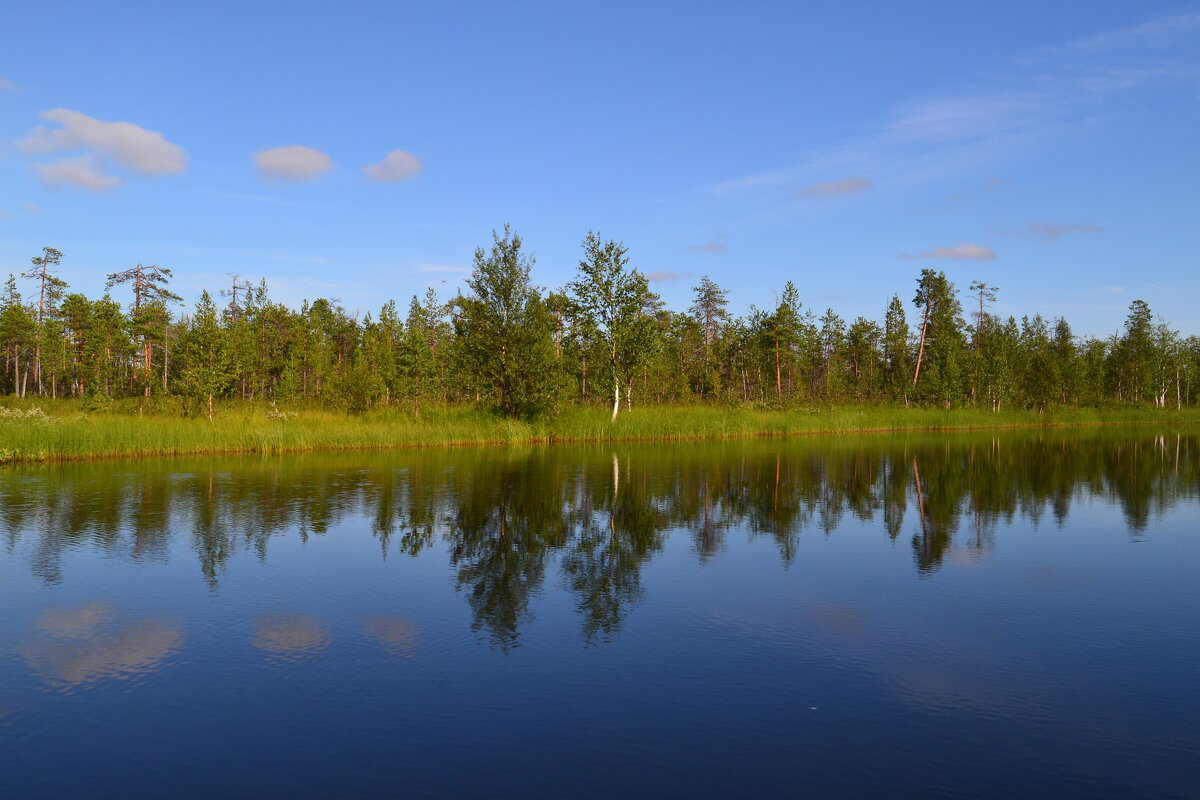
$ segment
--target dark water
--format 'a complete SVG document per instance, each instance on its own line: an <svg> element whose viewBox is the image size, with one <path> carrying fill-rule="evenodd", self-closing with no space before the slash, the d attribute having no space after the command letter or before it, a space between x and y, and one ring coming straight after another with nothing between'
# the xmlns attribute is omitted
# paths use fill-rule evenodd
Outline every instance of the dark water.
<svg viewBox="0 0 1200 800"><path fill-rule="evenodd" d="M0 473L0 797L338 796L609 797L623 796L1199 797L1200 789L1200 440L1193 432L1122 431L404 452L57 466Z"/></svg>

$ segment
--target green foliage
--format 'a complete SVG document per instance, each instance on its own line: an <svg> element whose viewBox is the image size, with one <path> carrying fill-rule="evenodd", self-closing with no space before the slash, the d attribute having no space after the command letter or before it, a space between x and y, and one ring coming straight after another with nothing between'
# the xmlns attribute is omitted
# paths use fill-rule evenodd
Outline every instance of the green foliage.
<svg viewBox="0 0 1200 800"><path fill-rule="evenodd" d="M109 285L130 287L129 303L72 292L55 274L62 253L45 247L21 279L10 275L0 294L0 394L16 398L77 398L87 408L179 409L187 414L230 415L238 403L283 403L291 408L368 414L386 412L418 417L447 404L472 404L515 420L533 420L603 404L615 412L652 405L707 403L725 409L815 409L855 403L1054 414L1069 407L1129 404L1186 409L1200 402L1200 341L1168 326L1140 299L1131 304L1122 332L1106 339L1078 338L1065 318L999 317L990 312L998 290L979 279L970 283L968 326L956 289L943 272L923 270L918 278L911 321L899 296L892 295L880 322L860 316L849 322L831 308L818 317L803 306L797 284L787 281L773 307L729 314L729 292L705 275L686 310L666 309L622 243L588 233L576 276L559 290L547 294L533 283L533 260L508 226L488 250L478 249L466 293L444 304L432 290L402 308L388 300L372 315L347 309L335 298L315 298L294 309L271 300L266 285L234 276L219 295L228 302L219 309L208 293L191 313L179 314L168 268L141 265L109 275Z"/></svg>
<svg viewBox="0 0 1200 800"><path fill-rule="evenodd" d="M184 391L188 396L204 401L209 421L214 418L213 398L228 393L234 372L230 362L228 340L221 335L216 309L208 292L204 291L196 305L195 312L188 330L185 349L187 367L183 371L181 383Z"/></svg>
<svg viewBox="0 0 1200 800"><path fill-rule="evenodd" d="M522 252L522 239L506 225L502 236L494 232L491 252L476 249L473 273L466 283L471 294L454 299L455 323L463 366L470 376L477 392L502 414L531 419L554 409L560 389L560 377L553 344L553 323L550 312L538 289L529 281L533 259Z"/></svg>
<svg viewBox="0 0 1200 800"><path fill-rule="evenodd" d="M966 343L960 305L953 285L942 272L924 269L918 280L918 289L913 302L923 312L921 338L913 384L918 396L927 398L948 408L963 395L964 365L966 358Z"/></svg>
<svg viewBox="0 0 1200 800"><path fill-rule="evenodd" d="M632 382L638 371L650 361L656 351L655 322L652 314L658 298L650 292L646 279L635 269L628 268L627 248L622 243L601 240L598 234L589 232L583 244L585 254L579 265L579 278L568 285L583 325L595 332L604 350L607 375L601 375L613 388L613 419L617 418L623 388L628 398Z"/></svg>

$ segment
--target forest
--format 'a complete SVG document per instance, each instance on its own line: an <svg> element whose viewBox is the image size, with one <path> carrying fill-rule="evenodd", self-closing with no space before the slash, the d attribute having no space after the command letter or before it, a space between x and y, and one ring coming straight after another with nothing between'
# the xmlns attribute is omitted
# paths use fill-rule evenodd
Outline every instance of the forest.
<svg viewBox="0 0 1200 800"><path fill-rule="evenodd" d="M519 235L507 225L474 254L473 272L458 296L441 299L432 288L402 309L394 300L360 317L333 299L317 299L294 310L271 299L267 285L235 275L214 294L206 291L189 311L170 287L171 269L140 264L108 276L105 295L94 299L73 291L58 274L64 254L46 246L21 276L9 275L0 298L1 393L17 397L74 398L87 412L126 407L212 419L220 409L238 401L352 413L388 408L417 417L432 406L463 405L524 419L546 418L566 406L603 406L613 413L641 406L695 404L762 409L808 409L844 405L1033 410L1120 405L1172 408L1195 407L1200 363L1200 337L1180 335L1139 299L1130 304L1122 332L1107 338L1077 337L1066 318L1002 317L992 312L999 288L977 279L962 292L942 272L924 268L910 288L893 296L878 318L846 320L830 308L819 312L804 305L796 282L788 281L769 305L736 317L728 312L729 290L702 276L689 309L667 309L620 243L590 232L583 241L578 271L568 284L550 292L532 283L533 260Z"/></svg>

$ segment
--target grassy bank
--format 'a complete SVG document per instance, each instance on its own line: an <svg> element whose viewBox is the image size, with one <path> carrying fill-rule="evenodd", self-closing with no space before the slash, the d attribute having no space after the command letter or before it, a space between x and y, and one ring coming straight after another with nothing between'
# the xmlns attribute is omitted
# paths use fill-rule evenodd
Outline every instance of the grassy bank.
<svg viewBox="0 0 1200 800"><path fill-rule="evenodd" d="M879 407L845 407L817 410L770 411L699 406L655 407L623 412L614 424L605 409L572 407L550 420L531 423L502 419L474 409L455 407L428 410L419 418L393 410L351 415L319 411L278 412L249 404L226 407L211 424L206 418L160 413L83 412L77 403L45 400L0 406L0 464L100 458L232 453L275 453L314 450L554 442L711 439L737 437L918 430L958 430L1021 427L1121 424L1193 424L1200 421L1200 409L1162 411L1148 408L1062 409L1044 414L1015 410L997 414L975 409L950 410Z"/></svg>

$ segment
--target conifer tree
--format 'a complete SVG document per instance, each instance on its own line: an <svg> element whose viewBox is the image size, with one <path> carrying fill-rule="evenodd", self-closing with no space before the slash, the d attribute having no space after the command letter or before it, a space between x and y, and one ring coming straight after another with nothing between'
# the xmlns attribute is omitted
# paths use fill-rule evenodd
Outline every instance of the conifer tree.
<svg viewBox="0 0 1200 800"><path fill-rule="evenodd" d="M793 282L789 280L786 283L775 312L766 318L765 322L773 348L776 397L778 404L783 405L783 372L787 369L791 386L791 374L795 359L795 350L799 343L801 323L799 294Z"/></svg>
<svg viewBox="0 0 1200 800"><path fill-rule="evenodd" d="M45 325L47 319L54 319L67 285L65 281L58 277L55 268L61 263L62 253L54 248L44 246L42 254L31 259L31 269L23 273L22 277L38 281L37 330L34 357L34 371L38 394L44 394L44 385L42 373L42 351L47 344Z"/></svg>
<svg viewBox="0 0 1200 800"><path fill-rule="evenodd" d="M12 395L19 397L24 396L28 382L30 343L35 340L37 328L35 317L25 305L17 286L15 276L10 274L5 284L3 293L0 297L0 340L5 344L5 374L12 374ZM22 372L22 361L26 364Z"/></svg>
<svg viewBox="0 0 1200 800"><path fill-rule="evenodd" d="M161 331L165 332L169 314L167 304L173 302L181 302L181 297L165 288L172 275L171 269L138 263L135 267L109 275L105 286L106 291L117 285L132 284L134 303L130 316L131 329L140 337L143 356L142 378L145 396L149 398L151 391L152 346Z"/></svg>
<svg viewBox="0 0 1200 800"><path fill-rule="evenodd" d="M189 394L205 402L208 420L212 422L214 418L214 397L227 391L232 374L228 358L228 346L220 330L216 307L207 291L203 291L196 305L194 314L187 332L185 351L187 366L183 373L183 382Z"/></svg>

